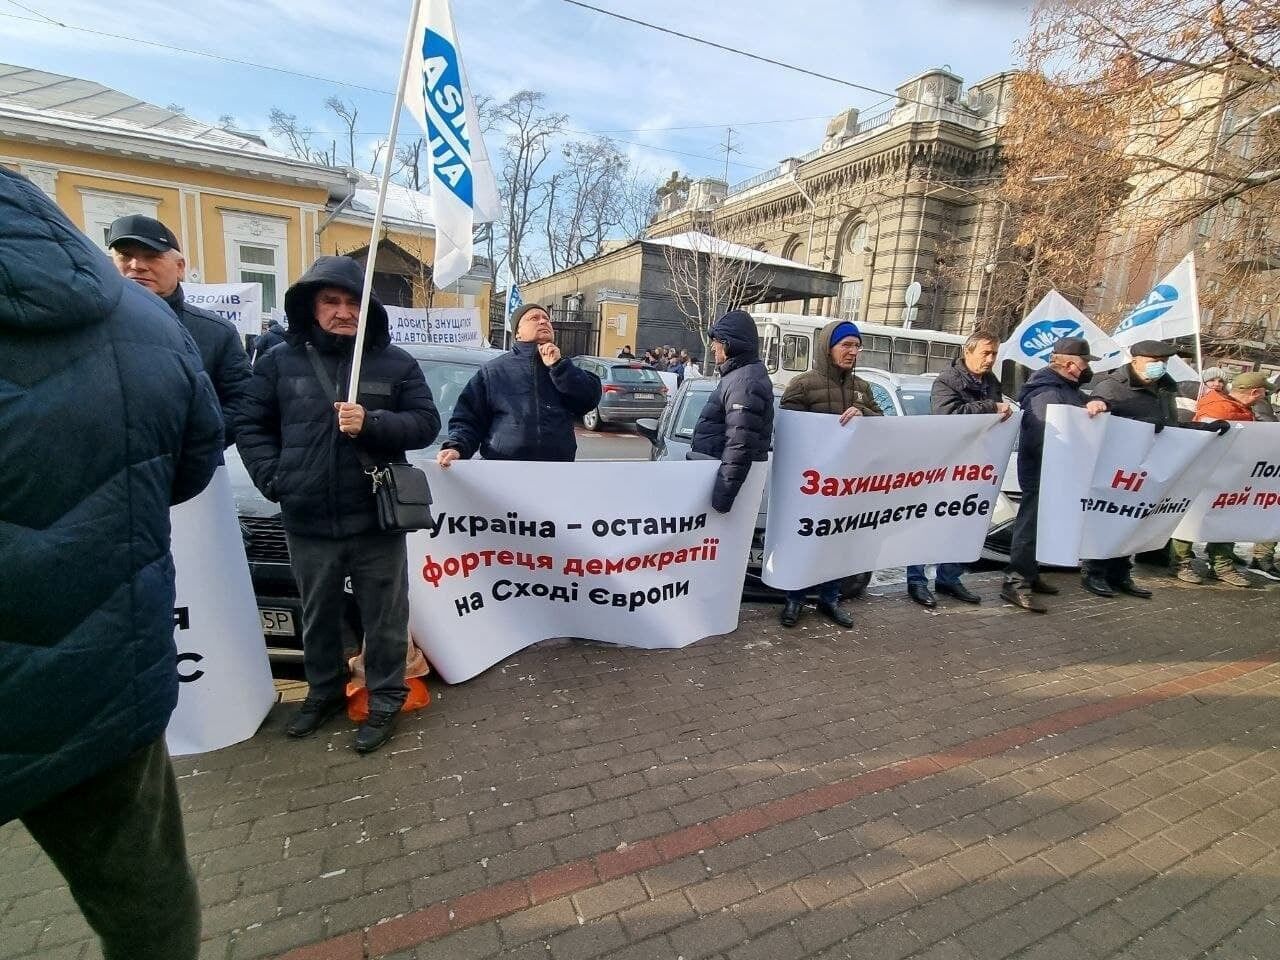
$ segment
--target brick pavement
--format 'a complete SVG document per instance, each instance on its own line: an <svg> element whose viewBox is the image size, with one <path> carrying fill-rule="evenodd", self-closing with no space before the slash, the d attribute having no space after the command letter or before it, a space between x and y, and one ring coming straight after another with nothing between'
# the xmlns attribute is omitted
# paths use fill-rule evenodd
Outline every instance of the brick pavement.
<svg viewBox="0 0 1280 960"><path fill-rule="evenodd" d="M435 688L436 704L406 722L383 753L359 759L345 724L310 742L283 742L281 710L251 743L177 763L205 908L205 958L427 958L832 958L1214 958L1280 958L1280 713L1280 646L1272 637L1280 592L1181 588L1161 579L1155 601L1098 601L1079 592L1068 577L1049 617L1032 617L995 602L996 578L971 577L987 601L980 609L946 605L933 615L897 597L855 602L857 628L843 633L810 615L795 632L777 628L775 607L747 606L738 632L677 652L565 643L541 644L460 688ZM58 878L19 826L0 827L0 958L99 956Z"/></svg>

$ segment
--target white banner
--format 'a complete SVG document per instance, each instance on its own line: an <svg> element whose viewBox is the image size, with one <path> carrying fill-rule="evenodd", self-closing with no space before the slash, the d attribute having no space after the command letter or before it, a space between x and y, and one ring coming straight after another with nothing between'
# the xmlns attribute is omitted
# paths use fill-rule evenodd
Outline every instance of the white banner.
<svg viewBox="0 0 1280 960"><path fill-rule="evenodd" d="M763 581L779 589L801 589L852 574L906 564L971 561L979 556L1020 422L1020 412L1002 423L996 415L884 417L856 418L843 428L834 416L782 410L777 414L766 533Z"/></svg>
<svg viewBox="0 0 1280 960"><path fill-rule="evenodd" d="M263 634L226 466L219 466L207 488L194 499L171 509L172 550L176 571L175 636L180 682L178 703L165 735L169 752L175 756L209 752L252 738L276 699Z"/></svg>
<svg viewBox="0 0 1280 960"><path fill-rule="evenodd" d="M425 344L457 346L479 348L487 345L480 327L479 310L474 307L448 308L412 308L386 307L392 343L400 344Z"/></svg>
<svg viewBox="0 0 1280 960"><path fill-rule="evenodd" d="M1199 327L1197 293L1193 254L1189 254L1165 277L1148 294L1118 325L1113 335L1115 341L1127 347L1142 340L1164 341L1178 337L1195 335Z"/></svg>
<svg viewBox="0 0 1280 960"><path fill-rule="evenodd" d="M411 42L411 57L404 103L426 134L429 177L436 236L433 277L438 288L446 289L470 270L473 257L473 222L492 222L498 215L498 193L462 61L448 0L423 0Z"/></svg>
<svg viewBox="0 0 1280 960"><path fill-rule="evenodd" d="M1106 372L1127 362L1121 347L1095 324L1055 290L1050 290L1045 296L999 348L997 364L1012 360L1033 370L1047 366L1054 342L1066 337L1084 337L1089 343L1092 353L1102 359L1093 363L1094 370Z"/></svg>
<svg viewBox="0 0 1280 960"><path fill-rule="evenodd" d="M548 638L573 637L644 648L683 647L708 636L730 633L738 624L743 580L766 472L760 464L752 470L730 513L722 516L709 506L717 461L653 463L597 462L561 463L459 461L446 470L428 466L437 528L409 535L410 627L414 639L446 683L466 681L514 652Z"/></svg>
<svg viewBox="0 0 1280 960"><path fill-rule="evenodd" d="M234 324L242 335L257 336L261 333L262 309L262 288L260 283L197 284L184 282L182 286L186 301L192 305L216 313Z"/></svg>
<svg viewBox="0 0 1280 960"><path fill-rule="evenodd" d="M1280 423L1245 423L1234 424L1232 431L1220 442L1225 448L1225 452L1201 494L1196 498L1174 534L1178 539L1215 542L1251 542L1280 540Z"/></svg>
<svg viewBox="0 0 1280 960"><path fill-rule="evenodd" d="M1037 560L1052 565L1073 566L1080 560L1119 557L1162 547L1206 484L1230 442L1210 432L1168 426L1158 434L1151 424L1104 414L1091 418L1082 408L1056 404L1048 406L1043 452L1037 534Z"/></svg>

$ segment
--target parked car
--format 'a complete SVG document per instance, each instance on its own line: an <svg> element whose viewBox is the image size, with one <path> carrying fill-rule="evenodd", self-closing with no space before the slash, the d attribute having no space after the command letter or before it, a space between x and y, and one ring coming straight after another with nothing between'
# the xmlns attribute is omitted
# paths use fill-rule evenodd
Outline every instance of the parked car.
<svg viewBox="0 0 1280 960"><path fill-rule="evenodd" d="M589 430L596 430L605 425L629 425L641 418L661 416L668 400L668 389L657 371L637 360L583 356L571 358L574 364L598 377L602 384L602 396L598 407L584 415L581 422Z"/></svg>
<svg viewBox="0 0 1280 960"><path fill-rule="evenodd" d="M638 430L651 440L651 460L684 460L690 449L694 427L709 396L718 381L714 379L698 379L684 383L660 419L643 419L637 422ZM930 411L930 392L935 375L896 374L873 368L864 368L856 372L870 384L874 399L886 416L927 415ZM1020 496L1012 457L993 511L993 520L981 554L984 559L1007 563L1011 544L1012 526ZM751 593L773 595L778 593L760 582L768 484L758 519L748 565L748 583ZM864 573L845 578L841 595L852 596L864 590L872 574ZM774 390L775 408L780 401L783 388L777 385Z"/></svg>
<svg viewBox="0 0 1280 960"><path fill-rule="evenodd" d="M291 571L287 544L278 505L265 499L254 486L233 446L226 451L226 460L269 655L273 660L300 662L302 657L301 608L298 590ZM419 465L432 460L446 436L447 425L458 398L469 380L485 362L502 354L499 350L406 344L405 349L419 362L429 385L442 422L441 434L430 448L409 452L408 459Z"/></svg>

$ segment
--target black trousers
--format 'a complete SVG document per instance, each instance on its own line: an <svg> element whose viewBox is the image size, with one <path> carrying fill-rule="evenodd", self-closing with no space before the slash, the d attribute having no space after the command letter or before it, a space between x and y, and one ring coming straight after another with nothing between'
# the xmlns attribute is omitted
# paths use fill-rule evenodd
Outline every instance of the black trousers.
<svg viewBox="0 0 1280 960"><path fill-rule="evenodd" d="M196 884L187 859L178 792L163 737L115 766L22 814L21 821L62 874L87 921L101 939L105 960L196 960L200 938L200 909Z"/></svg>
<svg viewBox="0 0 1280 960"><path fill-rule="evenodd" d="M344 580L349 576L363 631L365 676L371 712L397 712L408 695L404 679L408 640L408 593L406 539L403 533L370 533L338 540L287 535L292 568L300 589L303 611L304 672L310 688L308 697L328 700L344 697L347 672L342 636L345 603Z"/></svg>
<svg viewBox="0 0 1280 960"><path fill-rule="evenodd" d="M1023 488L1018 512L1013 525L1010 562L1006 568L1006 579L1020 579L1028 584L1039 576L1039 567L1036 557L1036 543L1039 490L1037 486L1033 489Z"/></svg>
<svg viewBox="0 0 1280 960"><path fill-rule="evenodd" d="M1088 560L1082 561L1082 574L1087 577L1100 577L1108 583L1113 585L1123 583L1131 579L1133 563L1130 556L1112 558Z"/></svg>

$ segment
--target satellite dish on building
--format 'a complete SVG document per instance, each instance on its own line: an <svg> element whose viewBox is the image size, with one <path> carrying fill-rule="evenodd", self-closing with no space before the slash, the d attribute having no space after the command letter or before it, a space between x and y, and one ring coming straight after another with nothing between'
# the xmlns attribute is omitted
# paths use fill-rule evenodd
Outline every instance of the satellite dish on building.
<svg viewBox="0 0 1280 960"><path fill-rule="evenodd" d="M905 293L904 300L907 307L914 307L919 301L922 290L921 284L917 281L913 281L907 288Z"/></svg>

